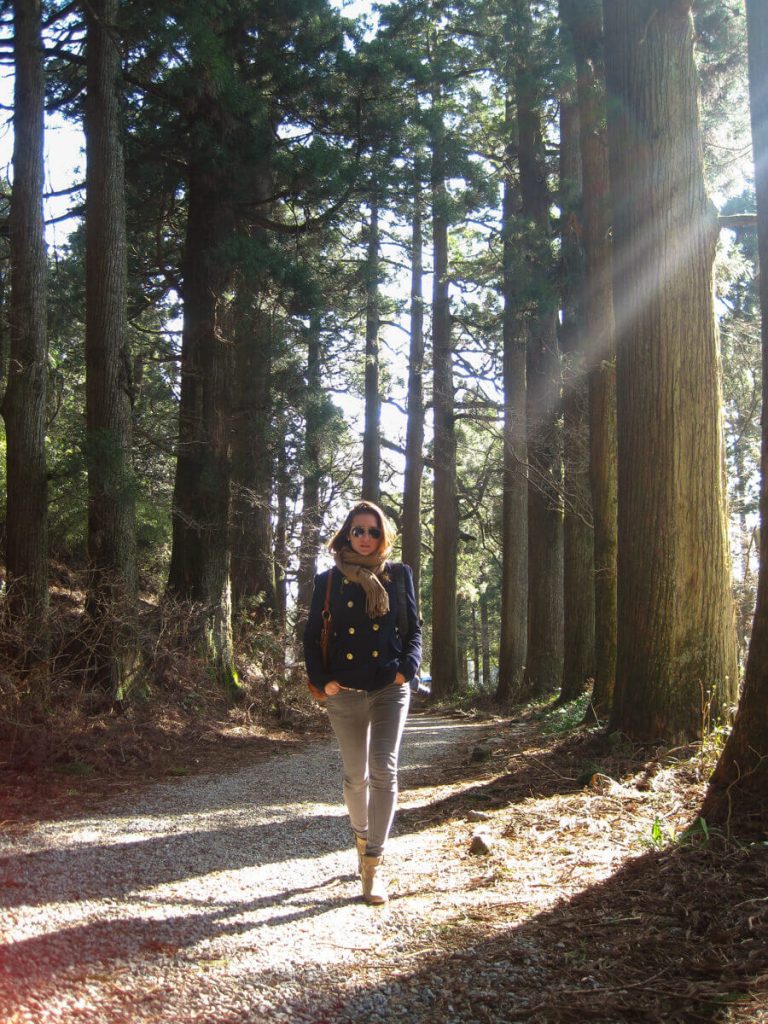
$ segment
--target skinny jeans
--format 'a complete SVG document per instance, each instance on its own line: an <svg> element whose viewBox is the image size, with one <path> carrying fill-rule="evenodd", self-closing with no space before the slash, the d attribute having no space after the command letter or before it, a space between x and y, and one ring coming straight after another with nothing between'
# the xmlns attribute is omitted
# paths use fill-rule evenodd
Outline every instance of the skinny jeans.
<svg viewBox="0 0 768 1024"><path fill-rule="evenodd" d="M357 836L367 839L366 854L370 856L382 856L396 810L398 790L397 774L399 750L410 701L410 686L393 683L374 691L345 689L327 698L326 705L330 721L340 748L343 764L343 793L352 828Z"/></svg>

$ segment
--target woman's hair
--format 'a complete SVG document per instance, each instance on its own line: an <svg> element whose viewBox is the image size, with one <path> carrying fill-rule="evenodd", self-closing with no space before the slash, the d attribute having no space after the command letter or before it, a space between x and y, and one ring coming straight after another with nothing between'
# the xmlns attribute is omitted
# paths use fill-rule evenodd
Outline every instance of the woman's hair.
<svg viewBox="0 0 768 1024"><path fill-rule="evenodd" d="M382 532L382 538L380 542L379 551L383 558L388 558L392 550L396 536L396 530L379 507L371 501L361 500L348 513L342 525L329 542L328 547L331 552L339 552L343 547L351 547L349 537L352 521L356 515L367 514L375 516Z"/></svg>

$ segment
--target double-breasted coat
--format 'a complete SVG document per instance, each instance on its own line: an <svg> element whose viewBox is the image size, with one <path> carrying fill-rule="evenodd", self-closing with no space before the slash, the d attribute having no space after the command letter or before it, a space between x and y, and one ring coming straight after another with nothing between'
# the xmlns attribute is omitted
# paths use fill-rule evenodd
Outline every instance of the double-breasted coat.
<svg viewBox="0 0 768 1024"><path fill-rule="evenodd" d="M401 638L398 626L398 598L397 585L390 570L384 583L389 599L389 610L385 615L371 619L365 611L366 596L362 586L349 580L335 567L316 576L310 610L303 640L307 670L311 683L321 691L327 682L334 681L345 687L372 691L392 683L399 671L408 681L416 675L421 661L421 630L418 617L412 572L409 566L403 564L409 634ZM322 615L326 595L328 572L332 573L330 609L332 627L330 639L328 665L324 667L320 645Z"/></svg>

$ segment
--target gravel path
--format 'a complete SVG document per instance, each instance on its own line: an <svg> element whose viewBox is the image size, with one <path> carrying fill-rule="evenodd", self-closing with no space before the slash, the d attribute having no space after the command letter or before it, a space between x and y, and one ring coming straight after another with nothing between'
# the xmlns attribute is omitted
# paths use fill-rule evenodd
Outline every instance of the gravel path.
<svg viewBox="0 0 768 1024"><path fill-rule="evenodd" d="M340 801L340 757L332 742L319 742L240 771L162 783L112 803L97 815L0 832L0 1020L2 1024L123 1021L222 1024L253 1022L320 1024L346 1020L347 978L359 975L380 954L405 956L419 923L408 900L393 899L385 909L370 908L361 902L347 820ZM402 752L402 806L418 807L426 796L418 791L420 770L466 748L482 723L413 715L408 724ZM388 855L395 895L427 888L420 859L423 834L396 832ZM366 1005L366 1021L384 1020L386 1006ZM426 802L441 796L433 786Z"/></svg>

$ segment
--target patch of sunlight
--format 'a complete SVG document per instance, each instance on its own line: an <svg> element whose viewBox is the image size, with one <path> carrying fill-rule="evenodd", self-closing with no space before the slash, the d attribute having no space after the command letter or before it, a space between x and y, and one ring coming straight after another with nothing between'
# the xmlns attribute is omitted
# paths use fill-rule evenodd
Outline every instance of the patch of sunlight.
<svg viewBox="0 0 768 1024"><path fill-rule="evenodd" d="M53 842L62 848L89 845L98 845L103 847L136 845L166 837L180 838L186 835L194 835L206 830L212 832L226 831L231 835L242 834L255 827L304 818L343 818L345 813L339 802L319 803L312 801L291 803L274 810L262 808L254 797L253 809L258 811L258 822L243 823L243 807L210 812L204 810L181 813L172 817L139 817L127 819L118 826L113 819L107 819L109 830L105 828L105 822L98 819L86 819L74 822L59 823L45 827L46 841L39 845L43 849Z"/></svg>

